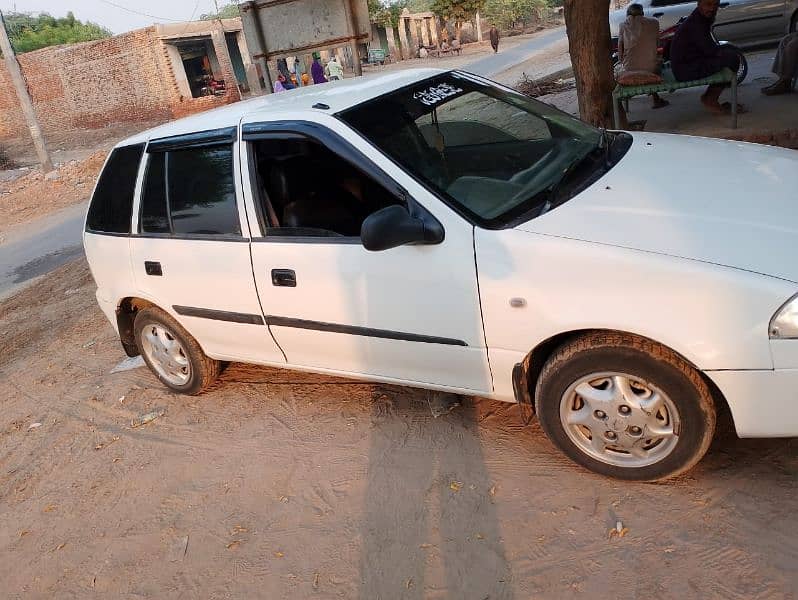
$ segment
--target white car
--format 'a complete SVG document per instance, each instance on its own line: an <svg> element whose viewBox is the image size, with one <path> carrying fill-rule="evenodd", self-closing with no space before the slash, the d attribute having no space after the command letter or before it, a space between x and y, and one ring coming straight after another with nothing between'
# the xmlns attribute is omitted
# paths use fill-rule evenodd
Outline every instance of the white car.
<svg viewBox="0 0 798 600"><path fill-rule="evenodd" d="M743 46L748 46L779 41L787 33L798 30L798 0L721 0L720 6L714 27L714 32L717 39ZM671 27L695 10L697 4L695 0L637 0L644 8L644 15L659 19L661 31ZM627 7L610 12L610 25L612 38L617 38L619 26L626 18Z"/></svg>
<svg viewBox="0 0 798 600"><path fill-rule="evenodd" d="M468 73L424 69L318 85L250 100L167 124L120 142L109 156L90 202L83 241L101 305L129 355L141 354L163 384L179 392L198 394L216 379L224 361L242 361L532 404L548 436L573 460L598 473L633 480L657 480L685 471L703 456L714 433L717 411L727 404L740 437L798 435L798 269L798 152L750 144L678 136L601 131L514 91Z"/></svg>

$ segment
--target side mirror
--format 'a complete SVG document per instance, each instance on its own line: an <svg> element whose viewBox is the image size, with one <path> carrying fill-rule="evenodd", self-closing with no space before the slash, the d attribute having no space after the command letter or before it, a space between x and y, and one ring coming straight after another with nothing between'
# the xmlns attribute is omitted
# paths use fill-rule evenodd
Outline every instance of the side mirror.
<svg viewBox="0 0 798 600"><path fill-rule="evenodd" d="M361 228L361 237L364 247L370 251L381 251L409 244L419 243L434 244L442 242L444 238L444 229L435 218L424 211L420 216L412 216L405 207L398 205L392 205L375 212L367 217L364 221Z"/></svg>

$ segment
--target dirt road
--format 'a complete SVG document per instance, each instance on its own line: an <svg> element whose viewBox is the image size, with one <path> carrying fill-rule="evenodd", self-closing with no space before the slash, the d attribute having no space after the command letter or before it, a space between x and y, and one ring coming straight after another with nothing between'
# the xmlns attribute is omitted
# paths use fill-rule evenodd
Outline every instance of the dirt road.
<svg viewBox="0 0 798 600"><path fill-rule="evenodd" d="M519 407L472 398L446 416L433 419L420 391L232 364L212 392L192 399L167 393L145 369L108 374L123 356L112 330L95 306L92 283L84 262L69 264L0 305L0 577L3 598L459 598L789 598L797 588L798 444L793 440L742 441L726 436L690 475L666 485L624 484L594 476L563 460L534 424L524 428ZM131 427L133 419L152 411L164 414L145 426ZM607 536L619 519L630 531L623 538Z"/></svg>

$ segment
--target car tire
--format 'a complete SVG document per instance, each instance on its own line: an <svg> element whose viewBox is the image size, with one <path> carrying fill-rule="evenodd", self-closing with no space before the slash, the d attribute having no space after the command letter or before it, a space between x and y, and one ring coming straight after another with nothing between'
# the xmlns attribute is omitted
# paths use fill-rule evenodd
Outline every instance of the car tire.
<svg viewBox="0 0 798 600"><path fill-rule="evenodd" d="M181 394L196 395L207 389L218 377L222 368L222 362L207 357L195 339L176 321L164 311L156 307L148 307L138 312L134 321L134 333L137 346L147 365L163 384L172 390Z"/></svg>
<svg viewBox="0 0 798 600"><path fill-rule="evenodd" d="M712 440L716 424L716 410L710 390L700 373L674 352L650 340L622 333L594 332L569 341L556 350L543 367L535 388L535 407L543 430L554 444L575 462L598 474L630 481L659 481L676 476L692 468L705 454Z"/></svg>
<svg viewBox="0 0 798 600"><path fill-rule="evenodd" d="M740 85L744 82L747 77L749 69L747 58L744 52L740 49L733 45L729 45L729 47L733 48L736 52L740 60L740 64L737 73L737 84Z"/></svg>

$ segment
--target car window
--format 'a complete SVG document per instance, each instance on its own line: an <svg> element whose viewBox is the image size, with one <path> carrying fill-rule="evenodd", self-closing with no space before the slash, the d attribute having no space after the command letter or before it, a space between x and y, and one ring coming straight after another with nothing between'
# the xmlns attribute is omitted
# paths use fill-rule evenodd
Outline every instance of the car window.
<svg viewBox="0 0 798 600"><path fill-rule="evenodd" d="M475 92L471 92L455 98L444 104L434 113L428 113L416 119L416 123L431 148L441 144L446 147L473 146L487 144L497 144L522 140L542 140L551 138L551 134L544 120L536 117L494 98Z"/></svg>
<svg viewBox="0 0 798 600"><path fill-rule="evenodd" d="M165 174L165 165L167 153L154 153L149 155L142 193L141 208L140 231L148 233L171 233L166 197Z"/></svg>
<svg viewBox="0 0 798 600"><path fill-rule="evenodd" d="M133 199L138 171L144 148L144 144L138 144L117 148L113 150L101 174L93 195L87 218L87 229L92 231L123 234L130 233Z"/></svg>
<svg viewBox="0 0 798 600"><path fill-rule="evenodd" d="M170 233L178 235L240 235L240 223L236 205L232 145L190 148L151 153L145 177L141 203L140 231L144 233Z"/></svg>
<svg viewBox="0 0 798 600"><path fill-rule="evenodd" d="M397 197L364 173L362 163L357 167L324 145L314 140L295 135L289 135L283 138L276 136L250 142L249 150L253 158L254 174L252 182L266 229L266 238L348 238L353 241L359 239L363 221L371 214L387 206L400 203Z"/></svg>
<svg viewBox="0 0 798 600"><path fill-rule="evenodd" d="M569 200L581 184L607 168L605 157L611 137L554 108L465 73L453 72L432 77L339 113L340 117L412 176L419 180L472 222L490 228L503 227L520 218L533 218Z"/></svg>

